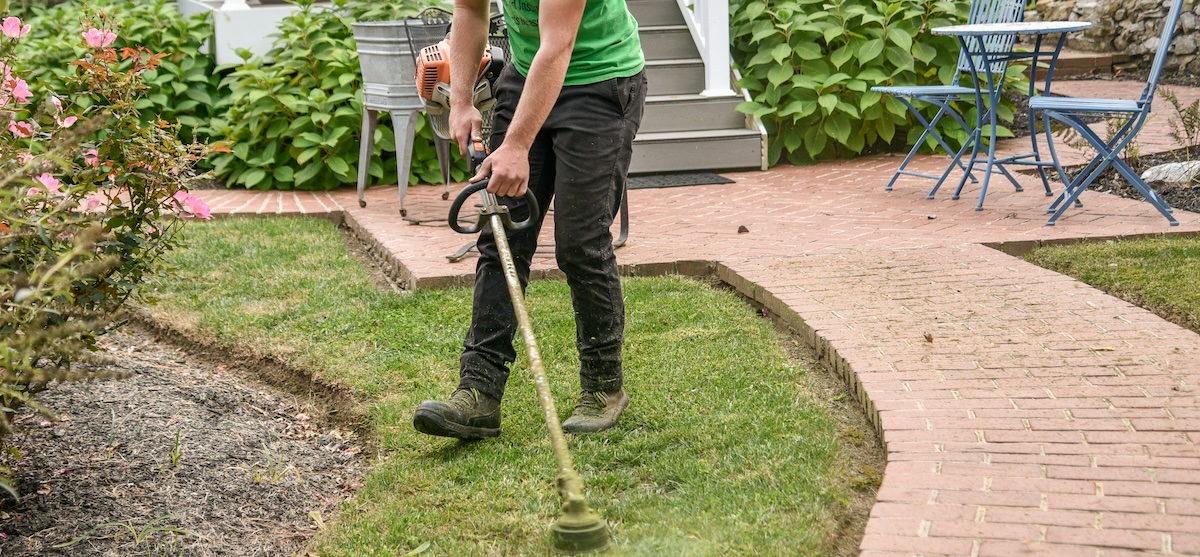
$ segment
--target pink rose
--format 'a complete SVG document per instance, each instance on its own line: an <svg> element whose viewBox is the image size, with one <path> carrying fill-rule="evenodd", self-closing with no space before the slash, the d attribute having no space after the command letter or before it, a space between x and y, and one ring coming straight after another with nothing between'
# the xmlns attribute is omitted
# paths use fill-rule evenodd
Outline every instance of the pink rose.
<svg viewBox="0 0 1200 557"><path fill-rule="evenodd" d="M61 113L63 108L60 100L56 95L51 95L50 98L51 103L54 105L56 113Z"/></svg>
<svg viewBox="0 0 1200 557"><path fill-rule="evenodd" d="M17 155L17 159L20 164L25 164L29 162L35 158L31 153L27 152L22 152Z"/></svg>
<svg viewBox="0 0 1200 557"><path fill-rule="evenodd" d="M174 198L179 205L179 209L183 212L179 215L185 218L193 217L203 219L211 219L211 208L201 199L191 195L187 191L179 190L174 194Z"/></svg>
<svg viewBox="0 0 1200 557"><path fill-rule="evenodd" d="M46 187L49 192L57 192L61 187L62 183L49 173L43 173L33 179L38 182L39 182Z"/></svg>
<svg viewBox="0 0 1200 557"><path fill-rule="evenodd" d="M0 31L5 36L12 38L20 38L30 31L32 25L26 25L22 26L22 21L17 17L6 17L0 23Z"/></svg>
<svg viewBox="0 0 1200 557"><path fill-rule="evenodd" d="M93 167L99 167L98 151L95 149L89 149L83 153L85 165L86 164Z"/></svg>
<svg viewBox="0 0 1200 557"><path fill-rule="evenodd" d="M11 78L4 83L11 91L14 98L21 103L25 103L29 100L31 93L25 80L18 78Z"/></svg>
<svg viewBox="0 0 1200 557"><path fill-rule="evenodd" d="M77 120L77 116L70 116L64 119L61 119L56 116L55 119L57 123L60 127L67 128L71 127Z"/></svg>
<svg viewBox="0 0 1200 557"><path fill-rule="evenodd" d="M81 204L86 212L90 212L95 211L100 205L102 201L100 197L96 195L89 195Z"/></svg>
<svg viewBox="0 0 1200 557"><path fill-rule="evenodd" d="M23 122L11 121L8 128L17 137L27 138L31 137L33 133L32 125L27 122Z"/></svg>
<svg viewBox="0 0 1200 557"><path fill-rule="evenodd" d="M33 196L39 194L41 190L39 188L33 187L28 190L27 193L28 196Z"/></svg>
<svg viewBox="0 0 1200 557"><path fill-rule="evenodd" d="M82 34L88 46L95 48L105 48L112 44L117 37L115 33L109 30L103 30L92 28Z"/></svg>

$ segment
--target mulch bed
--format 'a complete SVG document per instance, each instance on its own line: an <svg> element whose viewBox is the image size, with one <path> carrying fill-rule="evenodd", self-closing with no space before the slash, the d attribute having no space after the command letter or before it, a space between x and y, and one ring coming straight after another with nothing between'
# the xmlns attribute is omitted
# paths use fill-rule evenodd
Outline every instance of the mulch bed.
<svg viewBox="0 0 1200 557"><path fill-rule="evenodd" d="M110 370L129 374L129 379L53 386L38 398L60 415L55 423L27 409L21 410L8 445L13 449L0 457L0 463L13 470L22 497L17 502L7 495L0 503L0 555L7 557L168 555L249 557L297 554L360 483L366 459L353 432L324 423L322 407L257 381L237 366L194 356L134 326L102 337Z"/></svg>

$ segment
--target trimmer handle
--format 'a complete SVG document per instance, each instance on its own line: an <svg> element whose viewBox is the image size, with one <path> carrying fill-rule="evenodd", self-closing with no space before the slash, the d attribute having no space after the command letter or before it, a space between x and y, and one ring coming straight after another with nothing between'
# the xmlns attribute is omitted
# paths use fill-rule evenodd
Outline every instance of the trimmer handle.
<svg viewBox="0 0 1200 557"><path fill-rule="evenodd" d="M480 218L476 223L465 227L459 224L459 215L462 206L471 195L484 190L488 187L490 180L486 179L468 185L462 190L451 204L448 216L448 225L457 232L465 234L479 233L484 223L484 217L496 214L500 216L505 228L514 231L522 230L532 227L540 215L540 208L533 192L527 189L524 195L529 211L529 215L525 220L517 222L513 221L509 212L509 208L496 202L495 196L488 194L483 195L484 204L480 211ZM487 153L482 141L475 140L467 147L473 171L477 171Z"/></svg>

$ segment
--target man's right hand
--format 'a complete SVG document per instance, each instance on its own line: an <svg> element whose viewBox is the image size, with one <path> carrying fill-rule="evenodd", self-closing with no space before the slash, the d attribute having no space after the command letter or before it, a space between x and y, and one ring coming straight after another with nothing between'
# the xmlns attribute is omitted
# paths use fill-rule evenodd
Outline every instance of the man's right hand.
<svg viewBox="0 0 1200 557"><path fill-rule="evenodd" d="M480 111L471 104L464 104L451 109L449 122L451 139L458 145L460 153L465 160L468 156L468 145L473 141L482 140L482 117Z"/></svg>

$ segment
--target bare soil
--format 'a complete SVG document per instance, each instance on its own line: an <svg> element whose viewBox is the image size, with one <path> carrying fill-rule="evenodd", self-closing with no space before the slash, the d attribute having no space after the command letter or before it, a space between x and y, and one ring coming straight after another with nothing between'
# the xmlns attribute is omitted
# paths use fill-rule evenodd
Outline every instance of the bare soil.
<svg viewBox="0 0 1200 557"><path fill-rule="evenodd" d="M7 496L0 506L0 554L6 557L170 555L205 556L268 556L297 554L360 483L366 459L355 433L329 424L322 406L260 382L251 370L194 354L163 341L145 328L133 326L101 338L110 370L130 374L128 379L56 386L44 392L39 400L59 414L56 422L26 409L21 411L2 463L13 470L22 497L17 502Z"/></svg>

